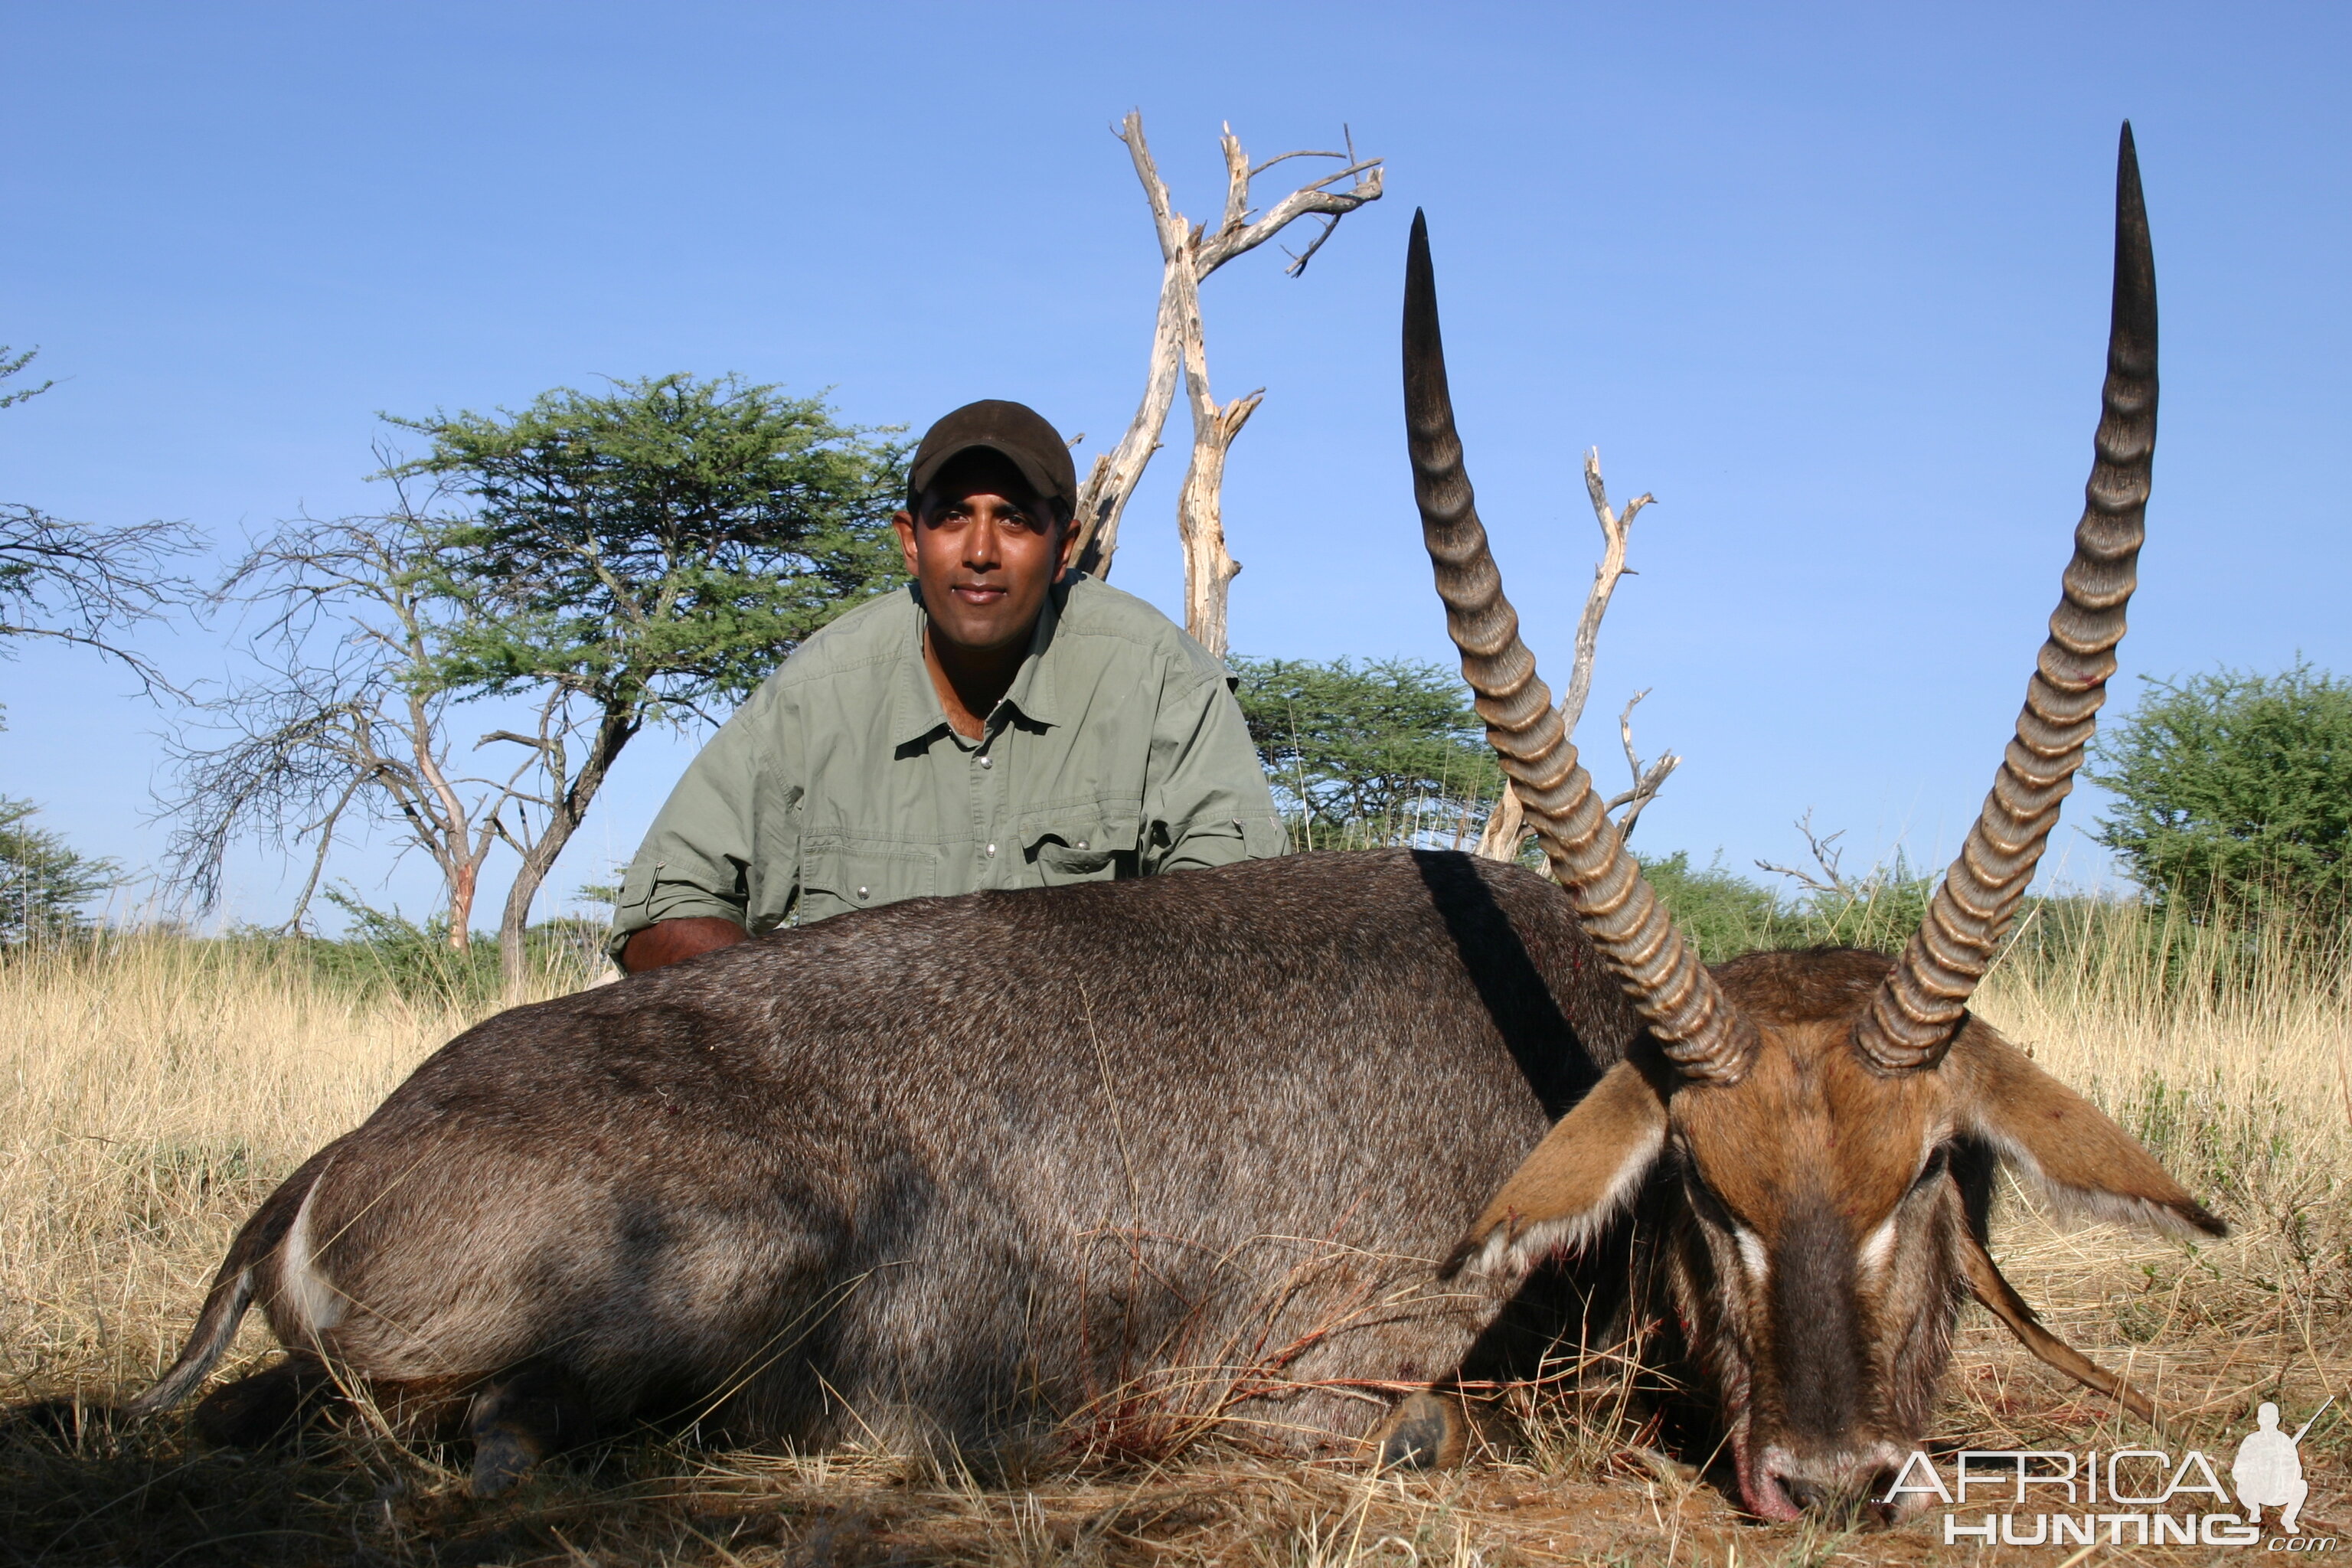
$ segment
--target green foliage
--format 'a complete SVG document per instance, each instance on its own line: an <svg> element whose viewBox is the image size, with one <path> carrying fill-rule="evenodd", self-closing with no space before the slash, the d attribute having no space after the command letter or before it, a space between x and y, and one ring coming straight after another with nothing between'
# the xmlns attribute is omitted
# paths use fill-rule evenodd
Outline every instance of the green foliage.
<svg viewBox="0 0 2352 1568"><path fill-rule="evenodd" d="M464 694L502 694L551 683L642 718L744 697L810 634L843 609L903 581L902 563L888 521L903 490L906 447L883 433L840 425L822 399L784 397L774 387L677 374L616 384L603 395L557 388L520 411L392 420L431 437L431 453L388 471L394 477L427 476L469 498L468 511L433 519L421 586L465 608L437 657L444 687Z"/></svg>
<svg viewBox="0 0 2352 1568"><path fill-rule="evenodd" d="M1834 889L1811 889L1788 911L1801 935L1798 945L1822 943L1896 952L1922 924L1938 877L1917 872L1899 848L1891 863L1874 867L1864 878Z"/></svg>
<svg viewBox="0 0 2352 1568"><path fill-rule="evenodd" d="M24 371L39 352L37 347L12 353L9 345L0 344L0 382L7 381ZM45 393L54 385L54 381L44 381L37 385L26 385L0 391L0 408L5 408Z"/></svg>
<svg viewBox="0 0 2352 1568"><path fill-rule="evenodd" d="M2275 1085L2263 1085L2252 1100L2218 1080L2175 1085L2150 1070L2129 1091L2116 1095L2116 1116L2173 1174L2212 1203L2215 1199L2244 1201L2257 1174L2287 1166L2292 1161L2294 1116Z"/></svg>
<svg viewBox="0 0 2352 1568"><path fill-rule="evenodd" d="M1725 867L1719 856L1704 868L1694 868L1687 851L1677 850L1669 855L1641 860L1644 877L1705 963L1713 963L1762 947L1782 945L1783 913L1773 890Z"/></svg>
<svg viewBox="0 0 2352 1568"><path fill-rule="evenodd" d="M1705 962L1713 963L1748 951L1831 945L1897 952L1921 923L1937 879L1916 875L1902 854L1860 879L1807 887L1793 897L1727 868L1718 858L1704 868L1693 868L1685 850L1642 861L1644 876Z"/></svg>
<svg viewBox="0 0 2352 1568"><path fill-rule="evenodd" d="M346 914L347 927L340 940L246 930L228 940L286 954L326 982L357 994L393 994L417 1004L472 1010L502 1000L505 984L498 945L478 936L465 951L453 948L446 913L415 922L394 909L388 910L371 906L345 885L323 889L321 896ZM584 984L610 969L604 952L604 922L562 916L530 926L525 939L526 965L536 973L559 975L573 985Z"/></svg>
<svg viewBox="0 0 2352 1568"><path fill-rule="evenodd" d="M32 802L0 796L0 945L17 945L28 941L62 940L88 930L87 903L121 883L121 869L113 860L86 856L70 848L61 834L27 826L39 808Z"/></svg>
<svg viewBox="0 0 2352 1568"><path fill-rule="evenodd" d="M2158 900L2184 900L2196 910L2225 906L2245 910L2277 905L2302 910L2341 910L2352 889L2352 685L2301 663L2270 676L2223 669L2179 681L2150 680L2142 700L2125 721L2100 737L2090 775L2117 797L2094 837L2122 857L2135 876Z"/></svg>
<svg viewBox="0 0 2352 1568"><path fill-rule="evenodd" d="M1395 658L1363 662L1235 658L1229 661L1239 677L1238 700L1264 766L1290 822L1294 844L1299 848L1339 848L1403 843L1456 846L1473 840L1500 788L1501 778L1465 688L1454 674L1436 665Z"/></svg>

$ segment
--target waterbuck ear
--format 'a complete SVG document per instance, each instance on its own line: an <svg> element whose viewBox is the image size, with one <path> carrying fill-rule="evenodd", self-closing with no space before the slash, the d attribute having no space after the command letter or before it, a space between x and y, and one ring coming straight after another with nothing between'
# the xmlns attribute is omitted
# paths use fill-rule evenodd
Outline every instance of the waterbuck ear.
<svg viewBox="0 0 2352 1568"><path fill-rule="evenodd" d="M1549 1253L1580 1248L1630 1202L1660 1154L1667 1124L1667 1109L1658 1091L1635 1064L1627 1061L1612 1068L1587 1096L1560 1119L1491 1199L1440 1270L1448 1279L1466 1268L1484 1273L1522 1272Z"/></svg>
<svg viewBox="0 0 2352 1568"><path fill-rule="evenodd" d="M2177 1236L2223 1236L2228 1226L2192 1198L2133 1137L2081 1096L2042 1070L1990 1028L1973 1020L1963 1031L1942 1068L1954 1086L1956 1113L1963 1129L1987 1141L2021 1178L2035 1184L2057 1204Z"/></svg>

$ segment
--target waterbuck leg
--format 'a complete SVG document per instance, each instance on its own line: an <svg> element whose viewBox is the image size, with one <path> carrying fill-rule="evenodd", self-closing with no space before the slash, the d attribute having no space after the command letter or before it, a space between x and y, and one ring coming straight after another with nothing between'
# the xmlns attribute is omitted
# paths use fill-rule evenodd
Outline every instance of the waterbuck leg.
<svg viewBox="0 0 2352 1568"><path fill-rule="evenodd" d="M489 1380L476 1394L467 1424L477 1448L468 1488L476 1498L494 1497L509 1490L548 1457L587 1441L591 1432L590 1408L583 1390L568 1369L550 1363L527 1363Z"/></svg>
<svg viewBox="0 0 2352 1568"><path fill-rule="evenodd" d="M1461 1463L1469 1444L1470 1423L1462 1394L1433 1390L1420 1390L1404 1397L1371 1436L1377 1446L1377 1463L1381 1468L1451 1468Z"/></svg>
<svg viewBox="0 0 2352 1568"><path fill-rule="evenodd" d="M1979 1240L1965 1231L1961 1242L1963 1266L1974 1297L1998 1318L2028 1350L2045 1363L2096 1392L2118 1400L2126 1409L2162 1432L2153 1403L2122 1378L2107 1372L2048 1330L2001 1274Z"/></svg>
<svg viewBox="0 0 2352 1568"><path fill-rule="evenodd" d="M331 1381L317 1358L299 1352L288 1355L271 1366L226 1384L203 1398L193 1414L198 1436L214 1446L249 1449L268 1447L291 1439L318 1410L332 1388Z"/></svg>

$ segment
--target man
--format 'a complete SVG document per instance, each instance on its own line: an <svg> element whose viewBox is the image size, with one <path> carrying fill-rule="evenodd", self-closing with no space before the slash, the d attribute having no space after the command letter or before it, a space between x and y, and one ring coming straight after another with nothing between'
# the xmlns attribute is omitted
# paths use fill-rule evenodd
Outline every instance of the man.
<svg viewBox="0 0 2352 1568"><path fill-rule="evenodd" d="M1076 474L1066 446L1045 419L1018 403L987 400L953 411L926 433L911 465L908 505L893 519L913 584L846 614L810 639L735 713L688 767L624 878L611 949L625 971L643 972L790 924L925 895L1056 885L1212 866L1281 852L1283 831L1223 666L1149 605L1067 568L1076 548Z"/></svg>

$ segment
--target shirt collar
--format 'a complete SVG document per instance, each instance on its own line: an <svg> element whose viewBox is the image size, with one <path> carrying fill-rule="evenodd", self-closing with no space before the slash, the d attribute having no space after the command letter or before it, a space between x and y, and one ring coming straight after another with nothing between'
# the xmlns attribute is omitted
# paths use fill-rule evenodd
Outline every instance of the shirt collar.
<svg viewBox="0 0 2352 1568"><path fill-rule="evenodd" d="M922 742L950 727L923 654L923 639L928 623L918 585L909 583L908 592L915 609L911 636L895 683L890 732L895 746ZM1003 700L1032 723L1048 726L1058 724L1057 683L1048 667L1066 586L1059 584L1050 590L1033 631L1031 645Z"/></svg>
<svg viewBox="0 0 2352 1568"><path fill-rule="evenodd" d="M1053 649L1063 602L1067 589L1060 583L1049 589L1033 632L1030 647L1004 698L1030 722L1051 727L1058 723L1057 683L1054 677Z"/></svg>

